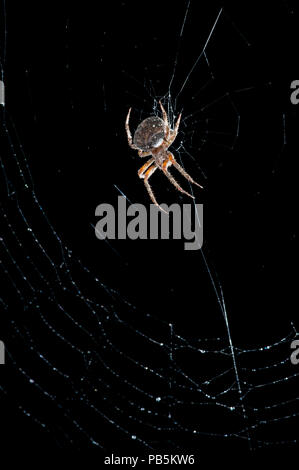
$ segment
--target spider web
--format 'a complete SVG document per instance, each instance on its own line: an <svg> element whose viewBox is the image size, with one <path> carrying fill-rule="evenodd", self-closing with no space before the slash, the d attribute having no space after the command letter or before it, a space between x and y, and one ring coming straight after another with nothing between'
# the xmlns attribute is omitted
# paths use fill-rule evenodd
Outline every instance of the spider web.
<svg viewBox="0 0 299 470"><path fill-rule="evenodd" d="M296 445L297 439L291 425L299 414L297 391L299 371L290 364L290 344L297 335L296 326L288 319L279 318L279 327L263 331L251 343L239 327L241 320L231 315L225 299L234 297L228 281L229 297L225 297L220 275L212 265L223 248L208 230L204 248L188 257L189 275L196 269L196 279L190 282L193 287L203 286L201 307L190 305L190 313L197 316L198 328L186 312L186 323L170 309L165 316L157 314L157 297L152 305L143 305L133 296L131 288L112 283L111 266L130 265L130 248L108 242L100 245L103 258L102 264L90 264L80 259L90 259L84 250L81 256L68 231L57 229L53 217L48 217L47 198L31 169L31 159L24 149L17 125L9 104L9 94L14 93L6 74L6 43L2 40L1 77L7 89L7 105L1 109L1 299L1 337L6 347L6 364L1 371L1 391L4 402L12 415L34 434L42 430L45 442L62 447L98 447L102 449L144 451L166 449L185 451L191 449L203 450L207 442L233 449L239 446L248 449L271 446ZM217 78L217 59L225 49L224 38L231 36L233 62L235 52L249 56L250 42L225 9L214 8L202 21L206 24L189 59L185 59L185 42L199 24L197 13L192 13L193 3L189 1L178 8L177 41L171 61L172 67L159 61L134 77L125 56L122 70L124 87L128 92L128 105L133 105L136 124L151 112L159 114L158 103L160 97L167 108L171 124L184 104L181 132L174 146L176 155L181 164L193 170L219 199L219 193L210 181L216 170L216 184L226 173L221 161L226 158L228 170L236 163L234 156L243 152L239 133L247 126L246 107L259 91L273 93L267 81L253 83L240 74L231 85ZM103 70L101 92L98 98L105 113L120 104L106 77L110 69L106 63L109 46L106 38L96 56ZM288 144L286 128L288 114L278 109L276 153L281 160ZM117 173L110 187L110 198L122 194L131 202L138 197ZM10 32L6 24L6 5L2 2L1 30L3 39ZM65 42L57 47L68 49L72 18L67 16ZM71 55L65 58L70 88L74 71ZM174 193L167 189L159 195L171 201ZM90 220L84 228L90 238L94 237ZM256 331L258 318L253 314L253 323ZM127 39L129 46L134 35L133 30ZM211 210L219 215L212 199ZM247 270L244 256L241 271ZM161 83L157 77L170 77ZM276 173L272 161L268 166ZM129 8L125 3L118 8ZM291 14L286 6L286 16Z"/></svg>

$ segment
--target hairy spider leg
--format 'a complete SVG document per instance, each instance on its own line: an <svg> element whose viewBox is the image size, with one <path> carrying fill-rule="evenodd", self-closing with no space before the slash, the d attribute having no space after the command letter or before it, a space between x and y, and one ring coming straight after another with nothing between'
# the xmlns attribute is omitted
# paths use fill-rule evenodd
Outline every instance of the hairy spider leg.
<svg viewBox="0 0 299 470"><path fill-rule="evenodd" d="M146 157L151 155L151 152L147 151L145 151L139 150L138 153L139 157Z"/></svg>
<svg viewBox="0 0 299 470"><path fill-rule="evenodd" d="M162 113L164 123L165 127L165 134L164 139L168 141L168 139L170 132L170 128L168 120L168 117L166 112L160 100L159 103Z"/></svg>
<svg viewBox="0 0 299 470"><path fill-rule="evenodd" d="M138 171L138 175L141 179L143 177L142 175L149 167L154 161L155 160L153 156L152 158L147 161Z"/></svg>
<svg viewBox="0 0 299 470"><path fill-rule="evenodd" d="M129 108L129 110L126 118L125 127L127 135L128 142L129 146L133 149L138 150L138 148L134 143L133 145L133 141L129 126L129 122L131 110L133 108Z"/></svg>
<svg viewBox="0 0 299 470"><path fill-rule="evenodd" d="M175 159L173 155L173 154L170 153L172 163L175 168L189 181L194 184L203 189L203 186L202 186L193 180L191 176L183 169Z"/></svg>
<svg viewBox="0 0 299 470"><path fill-rule="evenodd" d="M173 143L178 133L179 126L180 124L182 113L180 113L175 124L175 125L174 129L170 132L170 139L169 137L168 142L169 146Z"/></svg>
<svg viewBox="0 0 299 470"><path fill-rule="evenodd" d="M187 195L193 199L195 199L195 197L190 194L181 188L181 187L173 177L168 171L167 168L173 164L174 157L173 157L171 153L168 154L168 159L165 161L164 162L162 166L162 170L163 172L172 184L181 192Z"/></svg>
<svg viewBox="0 0 299 470"><path fill-rule="evenodd" d="M140 178L144 178L144 183L150 197L153 203L162 211L167 214L169 213L161 207L158 203L155 197L151 187L148 181L148 180L152 174L156 171L158 167L155 165L153 165L147 170L145 174L144 173L140 173ZM142 168L138 171L142 170L143 166ZM144 167L146 165L145 163Z"/></svg>

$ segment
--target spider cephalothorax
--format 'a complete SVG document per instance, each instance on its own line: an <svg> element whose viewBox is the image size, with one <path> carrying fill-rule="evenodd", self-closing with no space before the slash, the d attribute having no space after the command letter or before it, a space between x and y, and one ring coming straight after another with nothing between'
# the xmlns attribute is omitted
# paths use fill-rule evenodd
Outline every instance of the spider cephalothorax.
<svg viewBox="0 0 299 470"><path fill-rule="evenodd" d="M138 172L139 177L143 179L151 199L162 211L166 212L157 202L154 195L148 180L158 167L176 188L183 193L193 198L193 196L181 188L177 182L169 172L168 167L172 165L190 182L202 188L202 186L195 182L191 177L176 161L172 153L168 151L169 146L173 143L177 135L181 117L180 113L173 129L170 128L167 114L161 102L159 102L161 108L163 119L156 116L152 116L144 120L137 126L133 139L129 127L129 120L131 111L131 107L128 112L125 125L127 134L128 142L130 147L137 150L140 157L152 156L140 169Z"/></svg>

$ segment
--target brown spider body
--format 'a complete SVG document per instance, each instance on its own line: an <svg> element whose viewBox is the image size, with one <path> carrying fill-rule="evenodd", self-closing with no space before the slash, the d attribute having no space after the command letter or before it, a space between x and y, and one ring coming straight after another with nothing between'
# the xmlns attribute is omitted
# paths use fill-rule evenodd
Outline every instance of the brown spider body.
<svg viewBox="0 0 299 470"><path fill-rule="evenodd" d="M152 116L142 121L138 126L134 134L133 140L133 144L137 146L140 150L147 151L159 147L163 141L165 133L164 128L164 123L162 119L156 116Z"/></svg>
<svg viewBox="0 0 299 470"><path fill-rule="evenodd" d="M159 102L162 113L163 119L156 116L152 116L142 121L138 126L134 134L133 139L129 128L130 108L128 112L125 125L129 146L137 151L140 157L152 156L138 171L139 178L144 179L144 183L147 189L152 202L164 212L166 212L157 202L148 180L157 168L161 170L173 185L181 192L193 198L195 197L181 188L177 182L169 172L168 167L172 165L190 182L202 188L202 186L195 182L191 177L176 161L173 155L168 149L175 139L177 135L181 117L181 113L175 123L174 130L170 128L167 114L161 102Z"/></svg>

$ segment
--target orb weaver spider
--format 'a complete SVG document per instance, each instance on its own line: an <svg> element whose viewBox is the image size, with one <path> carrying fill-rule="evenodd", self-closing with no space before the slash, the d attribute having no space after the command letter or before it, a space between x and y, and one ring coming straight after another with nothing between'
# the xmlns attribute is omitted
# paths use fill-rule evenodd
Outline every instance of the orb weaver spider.
<svg viewBox="0 0 299 470"><path fill-rule="evenodd" d="M167 212L158 204L148 180L158 168L159 168L173 185L181 192L194 199L194 197L182 188L167 169L172 165L190 182L202 188L202 186L193 180L193 178L178 164L173 155L168 149L175 139L177 135L181 118L180 112L173 129L170 127L167 114L160 100L159 103L163 119L156 116L151 116L143 120L138 126L132 138L129 126L129 121L132 107L129 109L125 123L126 132L129 146L133 149L137 150L140 157L152 156L138 171L138 175L144 182L146 188L153 203L157 206L164 212Z"/></svg>

